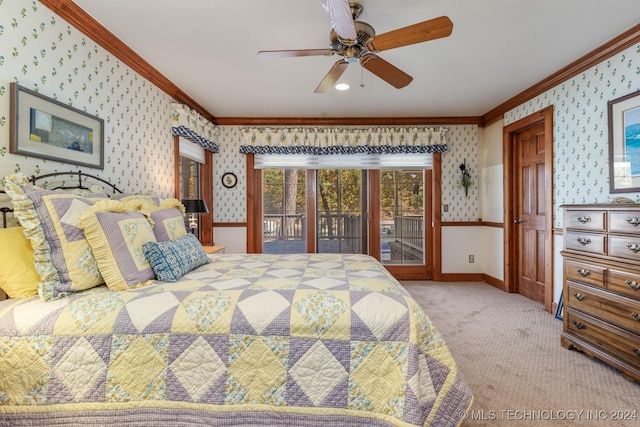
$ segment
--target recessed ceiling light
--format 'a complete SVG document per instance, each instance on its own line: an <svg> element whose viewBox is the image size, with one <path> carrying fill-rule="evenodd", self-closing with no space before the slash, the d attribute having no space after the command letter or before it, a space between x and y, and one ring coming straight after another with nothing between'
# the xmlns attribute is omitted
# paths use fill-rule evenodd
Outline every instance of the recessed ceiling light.
<svg viewBox="0 0 640 427"><path fill-rule="evenodd" d="M336 85L335 86L336 89L341 91L348 90L350 88L349 84L345 83L340 83Z"/></svg>

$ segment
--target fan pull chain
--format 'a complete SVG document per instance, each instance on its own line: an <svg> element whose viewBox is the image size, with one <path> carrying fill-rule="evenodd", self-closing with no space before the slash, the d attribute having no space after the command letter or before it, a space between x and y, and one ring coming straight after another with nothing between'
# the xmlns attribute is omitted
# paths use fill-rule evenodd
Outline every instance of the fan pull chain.
<svg viewBox="0 0 640 427"><path fill-rule="evenodd" d="M361 66L361 82L360 87L363 88L365 87L364 80L364 67Z"/></svg>

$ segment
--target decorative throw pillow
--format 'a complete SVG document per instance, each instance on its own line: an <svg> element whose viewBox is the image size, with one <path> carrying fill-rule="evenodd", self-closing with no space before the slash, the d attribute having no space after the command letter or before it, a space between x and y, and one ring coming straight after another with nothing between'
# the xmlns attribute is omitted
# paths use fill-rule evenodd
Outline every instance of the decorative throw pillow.
<svg viewBox="0 0 640 427"><path fill-rule="evenodd" d="M15 216L25 230L25 236L29 239L34 250L35 266L40 276L39 293L43 301L50 301L67 295L67 294L88 289L104 283L91 249L80 227L79 217L82 212L99 200L104 200L105 196L85 197L79 196L66 191L54 190L44 190L30 183L22 173L5 177L5 190L12 200Z"/></svg>
<svg viewBox="0 0 640 427"><path fill-rule="evenodd" d="M133 194L118 194L114 196L113 195L112 199L121 201L125 203L129 206L133 206L137 203L143 204L150 203L156 208L161 202L161 197L153 195Z"/></svg>
<svg viewBox="0 0 640 427"><path fill-rule="evenodd" d="M182 237L184 237L187 233L184 222L184 206L180 201L174 198L170 198L162 201L159 209L153 210L149 212L149 217L151 221L157 242L162 242Z"/></svg>
<svg viewBox="0 0 640 427"><path fill-rule="evenodd" d="M24 227L12 227L5 229L0 229L0 273L0 288L5 291L8 296L12 298L23 298L38 295L38 285L40 278L35 268L35 263L33 249L30 242L24 235Z"/></svg>
<svg viewBox="0 0 640 427"><path fill-rule="evenodd" d="M180 279L184 275L200 266L211 262L197 238L193 234L188 234L183 237L163 242L152 242L146 243L143 247L144 252L152 267L158 280L169 282L174 282Z"/></svg>
<svg viewBox="0 0 640 427"><path fill-rule="evenodd" d="M98 185L90 185L87 189L83 188L71 189L69 192L76 195L89 197L100 196L109 197L106 193L104 188Z"/></svg>
<svg viewBox="0 0 640 427"><path fill-rule="evenodd" d="M155 278L154 272L146 258L143 249L144 243L156 241L152 228L147 219L141 212L129 210L125 204L119 201L111 200L102 200L81 214L80 221L86 237L94 253L98 266L107 286L111 289L121 290L148 284Z"/></svg>

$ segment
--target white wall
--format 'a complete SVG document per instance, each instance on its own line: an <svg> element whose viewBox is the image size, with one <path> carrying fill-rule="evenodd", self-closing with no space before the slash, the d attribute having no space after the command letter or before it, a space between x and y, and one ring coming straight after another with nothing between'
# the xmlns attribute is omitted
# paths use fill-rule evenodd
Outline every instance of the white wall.
<svg viewBox="0 0 640 427"><path fill-rule="evenodd" d="M228 227L214 227L215 244L217 245L226 247L225 252L227 254L241 254L246 253L246 247L247 235L245 227Z"/></svg>
<svg viewBox="0 0 640 427"><path fill-rule="evenodd" d="M484 227L480 226L475 227L469 226L451 226L442 228L442 274L453 273L484 273L484 266L486 254L483 243L485 232ZM469 263L469 254L474 256L474 263Z"/></svg>

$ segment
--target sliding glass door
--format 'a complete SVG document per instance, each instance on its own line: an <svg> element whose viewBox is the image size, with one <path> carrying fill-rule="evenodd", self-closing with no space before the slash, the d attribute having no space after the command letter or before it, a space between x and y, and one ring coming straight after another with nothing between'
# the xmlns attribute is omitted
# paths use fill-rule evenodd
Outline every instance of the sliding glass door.
<svg viewBox="0 0 640 427"><path fill-rule="evenodd" d="M301 169L264 169L263 174L263 253L307 253L307 222L308 221L306 195L306 171Z"/></svg>
<svg viewBox="0 0 640 427"><path fill-rule="evenodd" d="M253 211L247 213L248 251L271 253L357 253L368 254L380 260L396 278L409 279L433 279L436 245L439 238L434 228L439 222L437 216L433 217L434 188L438 188L433 168L439 168L440 157L427 153L406 153L408 154L354 155L260 154L248 155L248 206Z"/></svg>
<svg viewBox="0 0 640 427"><path fill-rule="evenodd" d="M364 219L366 202L366 171L350 169L346 170L336 169L317 170L317 222L316 231L317 253L366 253L367 232Z"/></svg>
<svg viewBox="0 0 640 427"><path fill-rule="evenodd" d="M423 170L381 170L380 175L380 243L381 260L384 264L395 265L425 265L425 237L424 174Z"/></svg>

